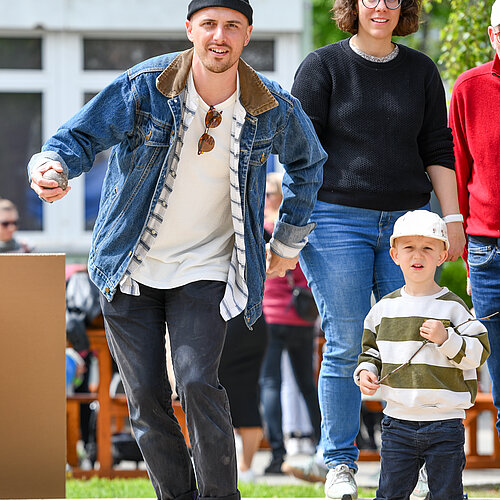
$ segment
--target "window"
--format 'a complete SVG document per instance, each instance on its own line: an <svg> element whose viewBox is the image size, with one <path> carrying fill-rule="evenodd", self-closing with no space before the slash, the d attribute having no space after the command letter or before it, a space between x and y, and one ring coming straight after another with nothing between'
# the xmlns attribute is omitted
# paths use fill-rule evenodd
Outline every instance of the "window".
<svg viewBox="0 0 500 500"><path fill-rule="evenodd" d="M187 39L183 40L153 40L109 39L84 39L84 70L124 70L131 67L140 62L152 57L166 53L186 50L192 45Z"/></svg>
<svg viewBox="0 0 500 500"><path fill-rule="evenodd" d="M249 44L244 49L242 55L242 59L257 71L275 71L274 40L251 40Z"/></svg>
<svg viewBox="0 0 500 500"><path fill-rule="evenodd" d="M42 69L42 42L40 38L6 38L0 37L0 69Z"/></svg>
<svg viewBox="0 0 500 500"><path fill-rule="evenodd" d="M0 197L8 198L17 205L20 215L20 230L42 230L42 204L27 182L27 173L26 166L31 156L40 150L41 144L41 119L42 99L40 93L0 93L0 151Z"/></svg>
<svg viewBox="0 0 500 500"><path fill-rule="evenodd" d="M155 56L167 53L182 51L191 47L191 43L187 39L181 40L157 40L103 39L84 39L84 70L124 70L131 67L140 62ZM257 40L250 42L244 49L242 58L257 71L275 71L275 45L274 40Z"/></svg>

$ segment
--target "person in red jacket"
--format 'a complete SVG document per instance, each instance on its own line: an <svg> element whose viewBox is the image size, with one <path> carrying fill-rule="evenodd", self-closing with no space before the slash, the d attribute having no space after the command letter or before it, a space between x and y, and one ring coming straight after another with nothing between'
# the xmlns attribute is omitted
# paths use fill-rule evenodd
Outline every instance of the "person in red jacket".
<svg viewBox="0 0 500 500"><path fill-rule="evenodd" d="M500 198L498 194L498 179L500 172L500 127L499 123L500 111L500 0L496 0L491 10L491 24L487 30L495 54L492 61L464 72L455 82L450 107L449 123L453 134L457 181L460 211L463 216L468 242L464 254L468 269L468 287L477 317L486 316L500 310ZM487 362L491 378L493 401L499 412L496 425L500 438L500 318L496 316L488 321L488 330L490 334L491 354Z"/></svg>

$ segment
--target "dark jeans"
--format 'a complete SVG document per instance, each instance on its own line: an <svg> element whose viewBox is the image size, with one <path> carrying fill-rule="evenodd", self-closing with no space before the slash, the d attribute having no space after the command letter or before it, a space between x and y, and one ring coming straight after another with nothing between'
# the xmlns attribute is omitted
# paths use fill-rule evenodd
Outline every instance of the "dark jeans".
<svg viewBox="0 0 500 500"><path fill-rule="evenodd" d="M118 366L128 401L131 424L138 444L144 458L152 484L159 499L192 499L198 496L217 499L238 500L236 460L233 431L226 392L219 382L217 372L227 326L219 313L219 304L224 293L225 283L213 281L200 281L165 291L140 285L140 296L125 295L118 290L110 303L101 295L101 303L110 351ZM196 476L189 453L171 404L172 391L167 378L165 340L167 322L177 391L186 415Z"/></svg>
<svg viewBox="0 0 500 500"><path fill-rule="evenodd" d="M454 419L434 421L406 421L385 416L382 422L382 434L381 467L379 485L376 496L376 500L408 500L417 482L420 468L425 463L427 471L430 496L430 500L463 500L463 493L462 472L465 466L464 439L464 427L461 419Z"/></svg>
<svg viewBox="0 0 500 500"><path fill-rule="evenodd" d="M281 358L283 350L287 350L298 387L304 398L313 429L316 445L319 441L321 421L317 388L314 381L313 364L313 326L299 326L268 324L269 340L262 368L261 383L261 400L263 407L264 420L267 428L268 440L272 450L273 458L279 459L284 457L286 453L283 437L282 424L281 393Z"/></svg>

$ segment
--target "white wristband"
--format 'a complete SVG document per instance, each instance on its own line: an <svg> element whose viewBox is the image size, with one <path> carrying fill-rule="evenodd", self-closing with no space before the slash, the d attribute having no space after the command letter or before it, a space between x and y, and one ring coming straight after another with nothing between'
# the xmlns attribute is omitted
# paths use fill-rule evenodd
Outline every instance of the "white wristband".
<svg viewBox="0 0 500 500"><path fill-rule="evenodd" d="M464 221L463 216L462 214L452 214L444 217L443 218L443 219L445 223L458 222L462 222Z"/></svg>

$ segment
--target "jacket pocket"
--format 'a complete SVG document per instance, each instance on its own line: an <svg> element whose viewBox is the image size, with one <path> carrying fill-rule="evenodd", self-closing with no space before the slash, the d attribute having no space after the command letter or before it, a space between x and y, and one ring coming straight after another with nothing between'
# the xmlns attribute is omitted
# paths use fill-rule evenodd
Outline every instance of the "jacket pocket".
<svg viewBox="0 0 500 500"><path fill-rule="evenodd" d="M250 157L249 162L250 167L259 167L265 165L271 153L272 149L272 142L267 142L263 144L254 144Z"/></svg>
<svg viewBox="0 0 500 500"><path fill-rule="evenodd" d="M169 147L171 138L170 132L171 130L171 126L166 124L164 125L152 119L146 121L141 128L143 137L143 141L135 150L133 156L133 164L135 168L144 168L151 167L155 162L162 151Z"/></svg>

